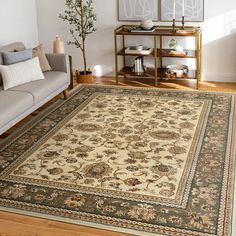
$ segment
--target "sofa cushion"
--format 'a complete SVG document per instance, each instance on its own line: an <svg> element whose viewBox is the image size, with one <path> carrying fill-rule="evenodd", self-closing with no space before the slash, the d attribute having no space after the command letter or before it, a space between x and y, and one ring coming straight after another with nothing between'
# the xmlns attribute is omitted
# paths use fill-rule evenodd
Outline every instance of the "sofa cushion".
<svg viewBox="0 0 236 236"><path fill-rule="evenodd" d="M10 44L0 47L0 51L1 53L4 52L12 52L25 50L25 48L24 44L20 42L18 42ZM4 64L3 63L3 59L1 55L0 60L0 65Z"/></svg>
<svg viewBox="0 0 236 236"><path fill-rule="evenodd" d="M38 57L39 59L40 65L43 72L49 71L53 70L52 69L45 54L45 52L42 44L38 45L37 47L33 48L33 57Z"/></svg>
<svg viewBox="0 0 236 236"><path fill-rule="evenodd" d="M9 90L16 91L26 92L32 95L34 99L34 103L36 104L42 100L65 85L68 84L67 74L63 72L59 72L51 71L52 72L48 72L44 73L45 79L43 80L35 81L18 86L12 88Z"/></svg>
<svg viewBox="0 0 236 236"><path fill-rule="evenodd" d="M25 50L25 48L24 44L20 42L18 42L10 44L0 47L0 65L4 64L3 63L2 52L11 52ZM3 83L2 82L1 73L0 75L0 85L1 87Z"/></svg>
<svg viewBox="0 0 236 236"><path fill-rule="evenodd" d="M2 52L2 54L4 65L9 65L24 61L31 59L32 59L32 49L26 49L26 50L15 52Z"/></svg>
<svg viewBox="0 0 236 236"><path fill-rule="evenodd" d="M0 127L1 127L7 124L22 114L34 105L33 102L33 97L31 94L20 92L7 90L7 91L0 89Z"/></svg>
<svg viewBox="0 0 236 236"><path fill-rule="evenodd" d="M37 80L41 80L45 78L41 70L38 57L36 57L36 58L10 65L0 65L0 71L2 75L3 83L4 90L14 87L18 85Z"/></svg>

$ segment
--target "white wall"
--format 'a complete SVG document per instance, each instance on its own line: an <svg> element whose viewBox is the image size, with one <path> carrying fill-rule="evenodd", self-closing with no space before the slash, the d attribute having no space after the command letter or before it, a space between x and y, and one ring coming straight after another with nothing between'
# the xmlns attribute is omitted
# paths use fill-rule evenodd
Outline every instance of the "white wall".
<svg viewBox="0 0 236 236"><path fill-rule="evenodd" d="M114 71L113 41L113 32L114 28L120 24L117 20L116 0L94 0L94 5L95 11L97 15L97 21L96 26L98 30L93 34L89 36L87 43L88 63L92 70L94 65L102 65L103 73L104 74ZM74 69L82 68L82 61L81 54L79 50L72 46L67 46L66 42L71 39L69 32L69 26L60 19L58 17L59 13L63 13L65 8L65 0L37 0L38 22L39 37L39 41L43 43L47 51L52 51L52 45L56 35L58 35L64 40L66 48L67 53L73 56L73 61Z"/></svg>
<svg viewBox="0 0 236 236"><path fill-rule="evenodd" d="M231 81L236 82L236 0L230 0L225 1L219 0L205 0L205 22L201 24L203 28L203 79L209 81ZM94 0L94 7L98 18L97 23L98 31L91 35L87 41L88 49L88 61L91 68L97 65L101 66L103 74L114 73L114 46L113 29L122 23L117 21L117 0ZM58 15L64 11L64 0L37 0L39 40L43 43L48 51L52 51L52 43L56 35L60 35L65 42L69 40L70 36L68 32L69 26L58 18ZM72 46L66 46L66 52L73 56L74 68L82 68L82 61L80 51ZM182 63L181 59L178 63Z"/></svg>
<svg viewBox="0 0 236 236"><path fill-rule="evenodd" d="M36 13L36 0L0 0L0 46L17 41L23 41L27 47L35 46L38 42L37 16Z"/></svg>
<svg viewBox="0 0 236 236"><path fill-rule="evenodd" d="M204 68L203 75L205 80L212 81L223 81L236 82L236 0L229 0L225 1L219 0L207 0L205 10L206 8L206 19L202 26L204 35L203 40L203 62Z"/></svg>

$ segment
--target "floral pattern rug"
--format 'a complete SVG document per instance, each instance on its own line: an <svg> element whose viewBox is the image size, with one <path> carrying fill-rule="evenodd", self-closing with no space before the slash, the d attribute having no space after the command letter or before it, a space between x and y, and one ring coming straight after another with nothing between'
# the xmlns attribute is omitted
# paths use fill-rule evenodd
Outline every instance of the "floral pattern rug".
<svg viewBox="0 0 236 236"><path fill-rule="evenodd" d="M77 93L68 100L55 105L16 134L0 144L0 206L2 210L19 211L24 214L38 214L42 217L55 216L55 219L63 220L81 224L92 223L97 227L105 228L109 227L117 231L133 233L140 235L150 234L175 235L209 235L226 236L231 234L235 145L235 96L231 94L198 92L189 92L169 90L127 88L107 86L85 85L80 87Z"/></svg>

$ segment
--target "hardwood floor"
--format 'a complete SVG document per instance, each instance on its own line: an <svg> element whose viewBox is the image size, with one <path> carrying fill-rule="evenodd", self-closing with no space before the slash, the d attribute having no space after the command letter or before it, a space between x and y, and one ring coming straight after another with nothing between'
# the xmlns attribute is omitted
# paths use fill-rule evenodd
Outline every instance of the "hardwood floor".
<svg viewBox="0 0 236 236"><path fill-rule="evenodd" d="M87 227L71 224L65 223L33 217L10 213L0 211L0 236L124 236L128 234L125 234ZM205 82L201 82L198 90L211 91L217 91L232 92L236 93L236 83L225 83ZM58 96L52 100L20 122L15 126L2 135L0 135L0 140L5 138L34 117L58 99L61 97ZM195 85L187 82L171 83L166 82L164 83L160 83L158 87L164 88L187 89L192 89L187 86L193 86ZM131 81L121 80L119 84L123 86L153 87L153 83L151 81L147 84L142 81ZM114 78L110 77L104 78L96 78L94 83L99 84L115 85ZM67 94L70 95L71 91Z"/></svg>
<svg viewBox="0 0 236 236"><path fill-rule="evenodd" d="M0 236L117 236L121 236L129 235L115 232L88 227L80 226L73 224L64 223L33 217L29 217L21 215L3 212L0 212Z"/></svg>

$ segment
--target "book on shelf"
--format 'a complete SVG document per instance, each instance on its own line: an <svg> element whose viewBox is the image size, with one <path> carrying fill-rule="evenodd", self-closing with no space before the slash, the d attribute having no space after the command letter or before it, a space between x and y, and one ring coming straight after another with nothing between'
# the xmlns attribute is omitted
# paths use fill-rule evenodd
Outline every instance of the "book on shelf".
<svg viewBox="0 0 236 236"><path fill-rule="evenodd" d="M141 74L145 73L146 69L146 66L144 65L144 61L142 56L140 56L136 58L132 69L132 72L139 74Z"/></svg>
<svg viewBox="0 0 236 236"><path fill-rule="evenodd" d="M156 30L156 26L153 26L153 27L149 29L145 29L140 26L138 27L133 28L129 31L132 32L147 33L151 33L155 31Z"/></svg>
<svg viewBox="0 0 236 236"><path fill-rule="evenodd" d="M125 53L128 54L134 54L141 55L139 54L144 55L149 55L151 54L153 49L152 48L143 46L141 49L139 47L133 46L129 46L131 47L127 47L125 50Z"/></svg>

